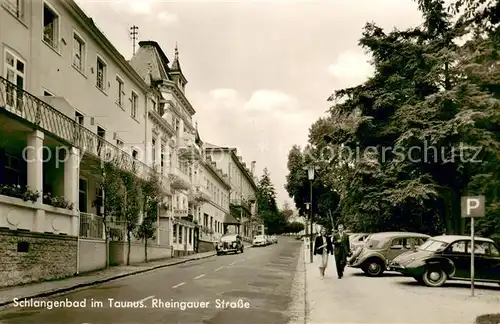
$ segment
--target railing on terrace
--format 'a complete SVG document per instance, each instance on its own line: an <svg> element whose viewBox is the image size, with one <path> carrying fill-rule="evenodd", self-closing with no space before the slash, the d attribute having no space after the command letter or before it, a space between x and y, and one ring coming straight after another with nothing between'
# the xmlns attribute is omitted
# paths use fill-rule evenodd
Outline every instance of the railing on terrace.
<svg viewBox="0 0 500 324"><path fill-rule="evenodd" d="M250 205L245 199L239 198L234 198L236 199L231 199L230 202L233 205L237 206L241 206L248 210L250 210Z"/></svg>
<svg viewBox="0 0 500 324"><path fill-rule="evenodd" d="M80 237L100 239L104 239L104 225L101 217L93 214L86 213L80 212L80 228L79 233Z"/></svg>
<svg viewBox="0 0 500 324"><path fill-rule="evenodd" d="M83 152L99 158L104 161L116 162L118 167L123 168L129 168L134 165L140 177L148 177L152 168L142 162L135 159L129 154L110 143L91 131L35 96L21 89L16 85L4 78L0 76L0 111L5 110L43 130L53 135L61 141L69 144L78 148Z"/></svg>

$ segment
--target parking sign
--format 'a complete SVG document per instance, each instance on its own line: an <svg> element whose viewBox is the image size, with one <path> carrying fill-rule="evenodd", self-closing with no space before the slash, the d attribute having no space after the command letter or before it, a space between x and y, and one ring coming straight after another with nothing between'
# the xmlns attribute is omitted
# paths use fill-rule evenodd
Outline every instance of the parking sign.
<svg viewBox="0 0 500 324"><path fill-rule="evenodd" d="M463 218L468 218L483 217L485 212L485 196L465 196L461 198L461 213Z"/></svg>

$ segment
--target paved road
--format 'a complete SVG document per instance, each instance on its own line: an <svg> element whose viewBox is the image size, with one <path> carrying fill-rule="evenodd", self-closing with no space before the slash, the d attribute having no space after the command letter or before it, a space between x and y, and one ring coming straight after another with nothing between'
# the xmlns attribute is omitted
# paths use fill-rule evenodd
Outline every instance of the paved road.
<svg viewBox="0 0 500 324"><path fill-rule="evenodd" d="M106 284L56 297L51 301L88 301L85 308L22 308L12 309L0 314L0 324L29 323L43 324L48 323L54 324L111 323L194 323L212 324L259 323L287 323L289 319L288 308L291 301L290 293L300 249L300 242L284 237L278 244L260 248L247 248L243 254L221 256L192 262L126 278ZM160 302L205 302L205 308L180 309L181 304L175 308L162 308ZM116 302L135 302L123 308L109 308L109 298L114 298ZM216 308L222 306L217 300L231 302L238 308ZM102 307L90 307L91 300L104 302ZM143 302L145 308L131 308L140 306L139 300Z"/></svg>

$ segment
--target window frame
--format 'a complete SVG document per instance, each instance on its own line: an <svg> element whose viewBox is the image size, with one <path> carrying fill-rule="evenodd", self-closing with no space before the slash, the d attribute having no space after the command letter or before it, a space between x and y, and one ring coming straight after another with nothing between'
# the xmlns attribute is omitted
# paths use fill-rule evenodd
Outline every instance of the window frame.
<svg viewBox="0 0 500 324"><path fill-rule="evenodd" d="M42 3L42 20L41 18L42 26L41 32L42 34L42 41L48 46L59 54L60 54L60 44L59 40L61 35L61 17L60 13L56 10L53 4L52 4L47 0L43 0ZM43 16L44 14L45 6L50 10L54 13L53 14L57 16L57 25L54 29L55 35L54 34L53 44L50 44L45 38L45 24Z"/></svg>
<svg viewBox="0 0 500 324"><path fill-rule="evenodd" d="M13 1L11 0L5 0L7 1L3 1L2 6L12 15L22 23L24 24L25 20L26 10L26 0L13 0L20 3L15 5L11 3ZM20 6L21 10L19 8Z"/></svg>
<svg viewBox="0 0 500 324"><path fill-rule="evenodd" d="M27 71L28 67L25 59L24 59L13 50L9 48L5 47L4 49L3 62L3 76L6 80L10 82L7 74L10 69L14 74L14 79L12 83L15 84L16 88L12 87L7 87L6 92L5 104L9 109L13 110L18 114L22 114L24 105L24 97L23 93L19 94L17 90L17 80L18 77L21 76L23 81L23 85L21 90L26 91ZM7 62L7 55L11 55L14 59L13 66L9 65ZM22 63L24 68L22 74L17 68L18 62ZM9 105L8 95L12 95L13 105Z"/></svg>
<svg viewBox="0 0 500 324"><path fill-rule="evenodd" d="M133 119L138 120L139 106L139 95L135 90L131 90L131 95L130 99L131 107L130 115ZM134 105L134 99L137 99L135 107Z"/></svg>
<svg viewBox="0 0 500 324"><path fill-rule="evenodd" d="M107 95L108 86L107 88L108 76L107 78L108 72L108 68L109 66L106 60L100 55L96 53L96 61L95 59L96 67L95 71L96 75L95 84L96 88L103 92L103 93ZM98 64L100 60L104 67L103 75L103 79L102 84L103 88L98 87L98 69L99 71Z"/></svg>
<svg viewBox="0 0 500 324"><path fill-rule="evenodd" d="M87 51L87 42L81 35L77 30L73 29L72 36L73 47L72 48L72 67L74 68L85 76L86 74ZM75 64L75 54L76 56L75 47L75 41L79 41L78 40L82 42L83 47L83 51L82 56L80 59L81 64L81 68L78 68Z"/></svg>
<svg viewBox="0 0 500 324"><path fill-rule="evenodd" d="M124 106L125 100L125 94L126 96L125 87L125 83L123 78L118 74L116 74L116 76L115 80L117 84L117 95L118 93L119 97L117 97L115 102L118 106L124 110L125 108L125 104ZM121 92L120 91L119 87L120 83L122 87Z"/></svg>

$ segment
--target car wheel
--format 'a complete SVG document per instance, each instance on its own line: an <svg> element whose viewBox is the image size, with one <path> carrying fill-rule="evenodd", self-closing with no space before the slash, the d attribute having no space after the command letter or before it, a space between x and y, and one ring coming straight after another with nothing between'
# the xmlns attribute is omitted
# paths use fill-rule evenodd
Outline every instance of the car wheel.
<svg viewBox="0 0 500 324"><path fill-rule="evenodd" d="M382 261L378 260L371 260L366 263L366 264L363 269L363 270L368 276L375 277L381 276L384 271L384 266Z"/></svg>
<svg viewBox="0 0 500 324"><path fill-rule="evenodd" d="M219 256L223 254L219 252L218 253L217 251L217 256Z"/></svg>
<svg viewBox="0 0 500 324"><path fill-rule="evenodd" d="M430 268L426 269L423 275L422 279L425 285L431 287L439 287L443 285L446 281L447 279L447 275L444 270L440 269L433 268Z"/></svg>

